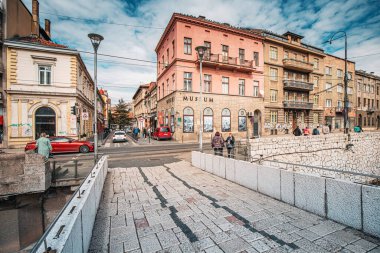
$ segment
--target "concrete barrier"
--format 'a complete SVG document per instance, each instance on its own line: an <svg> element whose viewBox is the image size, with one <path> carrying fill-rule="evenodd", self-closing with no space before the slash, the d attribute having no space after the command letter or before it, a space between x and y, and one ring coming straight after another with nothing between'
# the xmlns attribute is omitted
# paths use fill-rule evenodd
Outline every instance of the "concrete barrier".
<svg viewBox="0 0 380 253"><path fill-rule="evenodd" d="M257 186L258 191L264 194L272 197L279 200L281 199L281 187L280 174L280 170L276 168L271 167L257 166Z"/></svg>
<svg viewBox="0 0 380 253"><path fill-rule="evenodd" d="M206 168L206 155L205 153L201 153L200 156L200 169L205 170Z"/></svg>
<svg viewBox="0 0 380 253"><path fill-rule="evenodd" d="M213 163L213 174L214 174L220 177L225 178L225 174L226 162L227 158L219 156L215 156L213 157L217 159L215 160L214 158Z"/></svg>
<svg viewBox="0 0 380 253"><path fill-rule="evenodd" d="M205 157L205 170L210 173L213 173L213 165L212 167L213 159L214 155L208 154L206 154Z"/></svg>
<svg viewBox="0 0 380 253"><path fill-rule="evenodd" d="M367 186L363 185L362 188L362 199L363 221L363 231L370 234L375 236L380 237L380 188L378 187Z"/></svg>
<svg viewBox="0 0 380 253"><path fill-rule="evenodd" d="M295 173L295 206L322 216L326 216L325 209L325 178L309 175Z"/></svg>
<svg viewBox="0 0 380 253"><path fill-rule="evenodd" d="M45 244L53 250L64 253L81 252L87 252L89 247L96 214L99 204L105 179L107 174L108 166L107 156L103 156L93 168L80 187L58 216L39 241L35 245L31 252L34 253L42 253L46 251Z"/></svg>
<svg viewBox="0 0 380 253"><path fill-rule="evenodd" d="M235 181L239 184L253 190L257 191L257 167L253 164L249 162L236 160L235 163Z"/></svg>
<svg viewBox="0 0 380 253"><path fill-rule="evenodd" d="M357 229L362 229L361 214L361 185L356 184L349 182L331 179L326 179L326 189L327 217L329 218Z"/></svg>
<svg viewBox="0 0 380 253"><path fill-rule="evenodd" d="M225 164L226 167L225 168L226 177L225 178L230 181L235 182L235 161L237 160L231 159L226 159Z"/></svg>
<svg viewBox="0 0 380 253"><path fill-rule="evenodd" d="M294 205L294 197L295 199L294 192L294 183L295 185L294 178L294 173L290 171L281 170L281 200L289 204Z"/></svg>
<svg viewBox="0 0 380 253"><path fill-rule="evenodd" d="M196 167L200 168L201 166L201 153L198 151L192 151L192 164L195 168Z"/></svg>

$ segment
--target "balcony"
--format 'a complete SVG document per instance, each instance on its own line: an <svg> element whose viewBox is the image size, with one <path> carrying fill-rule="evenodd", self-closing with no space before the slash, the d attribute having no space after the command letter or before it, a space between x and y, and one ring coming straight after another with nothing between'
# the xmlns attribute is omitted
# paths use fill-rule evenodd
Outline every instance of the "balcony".
<svg viewBox="0 0 380 253"><path fill-rule="evenodd" d="M290 69L303 72L308 72L308 73L313 71L313 64L311 63L298 60L294 59L283 59L283 64L284 68Z"/></svg>
<svg viewBox="0 0 380 253"><path fill-rule="evenodd" d="M256 69L253 65L253 60L242 60L236 57L226 57L220 54L206 54L204 56L202 65L205 66L218 68L222 69L226 69L238 71L243 72L251 72L255 70Z"/></svg>
<svg viewBox="0 0 380 253"><path fill-rule="evenodd" d="M368 107L366 111L368 114L371 114L375 112L375 108L373 107Z"/></svg>
<svg viewBox="0 0 380 253"><path fill-rule="evenodd" d="M310 110L313 108L313 103L311 102L292 101L283 101L283 105L285 109L298 109L303 110L301 109Z"/></svg>
<svg viewBox="0 0 380 253"><path fill-rule="evenodd" d="M335 112L338 113L343 113L344 111L344 107L340 106L339 106L335 108Z"/></svg>
<svg viewBox="0 0 380 253"><path fill-rule="evenodd" d="M313 90L313 83L306 82L295 80L285 80L283 81L284 87L284 89L293 90L311 91Z"/></svg>

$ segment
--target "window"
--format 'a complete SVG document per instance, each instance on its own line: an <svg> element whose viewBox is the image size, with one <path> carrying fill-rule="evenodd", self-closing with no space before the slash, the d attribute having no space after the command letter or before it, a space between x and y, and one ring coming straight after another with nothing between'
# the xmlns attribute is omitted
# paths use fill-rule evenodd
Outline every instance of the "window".
<svg viewBox="0 0 380 253"><path fill-rule="evenodd" d="M361 98L359 96L358 99L357 106L360 107L361 107Z"/></svg>
<svg viewBox="0 0 380 253"><path fill-rule="evenodd" d="M313 84L314 82L314 87L318 87L319 83L319 77L318 76L314 76L314 80Z"/></svg>
<svg viewBox="0 0 380 253"><path fill-rule="evenodd" d="M288 51L284 51L284 59L288 59L289 57L289 52Z"/></svg>
<svg viewBox="0 0 380 253"><path fill-rule="evenodd" d="M278 58L278 49L276 47L272 47L271 45L270 50L270 59L277 60Z"/></svg>
<svg viewBox="0 0 380 253"><path fill-rule="evenodd" d="M326 99L325 104L326 107L332 107L332 100L330 99Z"/></svg>
<svg viewBox="0 0 380 253"><path fill-rule="evenodd" d="M231 117L230 110L226 108L222 110L222 115L221 113L222 119L222 128L221 126L222 132L227 132L231 131Z"/></svg>
<svg viewBox="0 0 380 253"><path fill-rule="evenodd" d="M162 69L164 69L166 64L164 60L164 55L162 55Z"/></svg>
<svg viewBox="0 0 380 253"><path fill-rule="evenodd" d="M288 80L289 78L289 72L288 71L284 71L284 80Z"/></svg>
<svg viewBox="0 0 380 253"><path fill-rule="evenodd" d="M288 110L287 112L286 110L284 113L284 123L288 124L290 122L289 118L290 120L289 114Z"/></svg>
<svg viewBox="0 0 380 253"><path fill-rule="evenodd" d="M313 122L314 124L318 124L319 122L319 113L313 113Z"/></svg>
<svg viewBox="0 0 380 253"><path fill-rule="evenodd" d="M259 52L254 52L254 56L253 57L255 64L255 66L259 66Z"/></svg>
<svg viewBox="0 0 380 253"><path fill-rule="evenodd" d="M327 66L325 68L325 74L327 75L331 75L332 73L332 68Z"/></svg>
<svg viewBox="0 0 380 253"><path fill-rule="evenodd" d="M284 93L285 101L289 101L289 92L285 91Z"/></svg>
<svg viewBox="0 0 380 253"><path fill-rule="evenodd" d="M238 115L238 131L246 131L247 129L247 124L246 111L244 109L240 109L242 110L239 110Z"/></svg>
<svg viewBox="0 0 380 253"><path fill-rule="evenodd" d="M204 92L211 92L212 78L212 76L207 74L204 74Z"/></svg>
<svg viewBox="0 0 380 253"><path fill-rule="evenodd" d="M352 80L352 72L348 72L348 74L347 75L349 76L347 76L348 80Z"/></svg>
<svg viewBox="0 0 380 253"><path fill-rule="evenodd" d="M175 114L173 106L170 111L170 128L172 133L176 132L175 131ZM161 128L161 130L165 129L166 128Z"/></svg>
<svg viewBox="0 0 380 253"><path fill-rule="evenodd" d="M379 100L376 100L376 108L379 109Z"/></svg>
<svg viewBox="0 0 380 253"><path fill-rule="evenodd" d="M337 101L337 106L338 108L342 108L343 106L343 102L340 100Z"/></svg>
<svg viewBox="0 0 380 253"><path fill-rule="evenodd" d="M270 80L275 81L279 80L278 79L278 69L274 68L270 68Z"/></svg>
<svg viewBox="0 0 380 253"><path fill-rule="evenodd" d="M169 64L169 48L167 48L167 64Z"/></svg>
<svg viewBox="0 0 380 253"><path fill-rule="evenodd" d="M343 76L343 71L341 69L337 69L337 76L338 78L342 78Z"/></svg>
<svg viewBox="0 0 380 253"><path fill-rule="evenodd" d="M172 77L172 91L175 91L176 90L175 83L175 74L173 74Z"/></svg>
<svg viewBox="0 0 380 253"><path fill-rule="evenodd" d="M205 60L210 60L211 54L211 42L204 41L204 46L207 48L204 56Z"/></svg>
<svg viewBox="0 0 380 253"><path fill-rule="evenodd" d="M363 106L366 107L366 98L363 98Z"/></svg>
<svg viewBox="0 0 380 253"><path fill-rule="evenodd" d="M365 92L366 92L367 86L365 83L362 87L363 87L362 91Z"/></svg>
<svg viewBox="0 0 380 253"><path fill-rule="evenodd" d="M271 102L277 102L277 95L278 91L276 90L271 90Z"/></svg>
<svg viewBox="0 0 380 253"><path fill-rule="evenodd" d="M304 55L302 55L302 62L306 62L306 56Z"/></svg>
<svg viewBox="0 0 380 253"><path fill-rule="evenodd" d="M301 74L301 81L303 82L307 81L306 78L305 74Z"/></svg>
<svg viewBox="0 0 380 253"><path fill-rule="evenodd" d="M240 63L243 63L245 60L245 50L244 49L240 49L239 47L239 57Z"/></svg>
<svg viewBox="0 0 380 253"><path fill-rule="evenodd" d="M226 45L222 45L222 59L224 62L228 61L229 47Z"/></svg>
<svg viewBox="0 0 380 253"><path fill-rule="evenodd" d="M349 94L349 95L353 94L353 89L351 87L347 87L347 94Z"/></svg>
<svg viewBox="0 0 380 253"><path fill-rule="evenodd" d="M278 121L278 112L276 111L270 111L270 122L273 123L277 123Z"/></svg>
<svg viewBox="0 0 380 253"><path fill-rule="evenodd" d="M169 79L167 79L167 94L171 93L170 92L169 83Z"/></svg>
<svg viewBox="0 0 380 253"><path fill-rule="evenodd" d="M313 61L314 69L319 69L319 59L318 58L314 58L314 63Z"/></svg>
<svg viewBox="0 0 380 253"><path fill-rule="evenodd" d="M254 97L258 97L259 95L259 81L253 81L253 95Z"/></svg>
<svg viewBox="0 0 380 253"><path fill-rule="evenodd" d="M211 108L206 108L204 109L203 118L203 126L204 132L213 132L213 112Z"/></svg>
<svg viewBox="0 0 380 253"><path fill-rule="evenodd" d="M162 83L162 95L164 98L165 94L165 90L164 83Z"/></svg>
<svg viewBox="0 0 380 253"><path fill-rule="evenodd" d="M222 93L224 94L228 94L229 92L229 78L227 77L222 77Z"/></svg>
<svg viewBox="0 0 380 253"><path fill-rule="evenodd" d="M187 91L192 91L192 73L190 72L184 72L184 90Z"/></svg>
<svg viewBox="0 0 380 253"><path fill-rule="evenodd" d="M243 79L239 79L239 94L240 96L244 96L245 94L245 80Z"/></svg>
<svg viewBox="0 0 380 253"><path fill-rule="evenodd" d="M364 121L364 126L366 126L366 117L363 117Z"/></svg>
<svg viewBox="0 0 380 253"><path fill-rule="evenodd" d="M339 93L343 93L343 86L340 84L338 84L337 89L338 94Z"/></svg>
<svg viewBox="0 0 380 253"><path fill-rule="evenodd" d="M380 93L380 86L377 86L377 95L379 95Z"/></svg>
<svg viewBox="0 0 380 253"><path fill-rule="evenodd" d="M325 88L327 92L332 92L332 84L330 83L326 83L326 87Z"/></svg>
<svg viewBox="0 0 380 253"><path fill-rule="evenodd" d="M172 50L173 54L172 55L172 59L174 57L175 49L175 40L173 40L172 43Z"/></svg>
<svg viewBox="0 0 380 253"><path fill-rule="evenodd" d="M52 84L51 83L51 66L44 65L40 65L38 66L39 72L39 84L48 85Z"/></svg>
<svg viewBox="0 0 380 253"><path fill-rule="evenodd" d="M192 39L190 38L186 38L185 36L184 41L184 54L192 54Z"/></svg>
<svg viewBox="0 0 380 253"><path fill-rule="evenodd" d="M186 133L193 133L194 131L194 112L192 108L190 107L186 107L184 108L183 117L183 132Z"/></svg>
<svg viewBox="0 0 380 253"><path fill-rule="evenodd" d="M304 102L305 102L305 94L301 94L301 101Z"/></svg>
<svg viewBox="0 0 380 253"><path fill-rule="evenodd" d="M294 59L297 60L297 55L298 54L294 53Z"/></svg>
<svg viewBox="0 0 380 253"><path fill-rule="evenodd" d="M300 114L300 119L301 123L305 123L305 114L306 113L302 112Z"/></svg>

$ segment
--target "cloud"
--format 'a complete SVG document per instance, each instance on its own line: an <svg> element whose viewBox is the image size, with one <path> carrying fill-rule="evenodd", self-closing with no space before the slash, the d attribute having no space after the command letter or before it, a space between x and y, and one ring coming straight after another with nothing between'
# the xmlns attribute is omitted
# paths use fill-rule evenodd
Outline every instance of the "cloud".
<svg viewBox="0 0 380 253"><path fill-rule="evenodd" d="M372 52L379 52L380 34L378 27L380 22L380 1L337 0L333 1L325 0L313 1L279 0L275 1L257 0L248 1L242 0L198 0L186 1L164 0L109 0L105 1L93 0L40 0L40 21L48 17L52 22L52 35L54 40L79 50L92 52L92 46L86 34L93 32L103 35L105 39L100 45L99 53L146 60L156 62L156 57L154 49L162 33L164 28L170 19L173 12L178 12L196 16L203 15L212 20L229 23L233 25L267 29L280 34L289 30L303 35L305 42L324 49L329 53L335 54L340 57L344 56L344 39L334 41L332 45L323 44L334 32L342 30L348 33L349 57L366 55ZM99 86L107 88L114 104L121 97L128 101L132 99L134 93L140 84L156 80L156 69L155 64L99 56L99 63L98 74ZM352 58L356 63L357 67L380 74L380 56L371 56ZM82 54L89 71L93 74L93 62L92 55ZM23 0L27 6L31 9L31 0ZM143 26L152 28L135 27L133 26ZM73 19L68 17L76 17L81 19Z"/></svg>

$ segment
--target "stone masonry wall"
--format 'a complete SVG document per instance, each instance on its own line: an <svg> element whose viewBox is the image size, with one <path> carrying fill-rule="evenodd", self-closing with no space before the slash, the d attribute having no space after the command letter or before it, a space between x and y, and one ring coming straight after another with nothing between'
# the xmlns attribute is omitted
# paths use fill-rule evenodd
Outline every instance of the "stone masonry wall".
<svg viewBox="0 0 380 253"><path fill-rule="evenodd" d="M298 164L321 167L330 169L347 171L368 174L380 175L380 132L372 132L370 133L350 133L350 141L344 133L313 136L304 136L298 137L292 136L269 138L264 138L251 140L250 145L252 160L255 162L260 162L267 165L284 168L289 170L298 171L321 175L336 178L340 178L356 182L366 182L374 179L372 178L344 173L333 172L299 166L290 165L273 162L268 161L275 160L288 163Z"/></svg>

